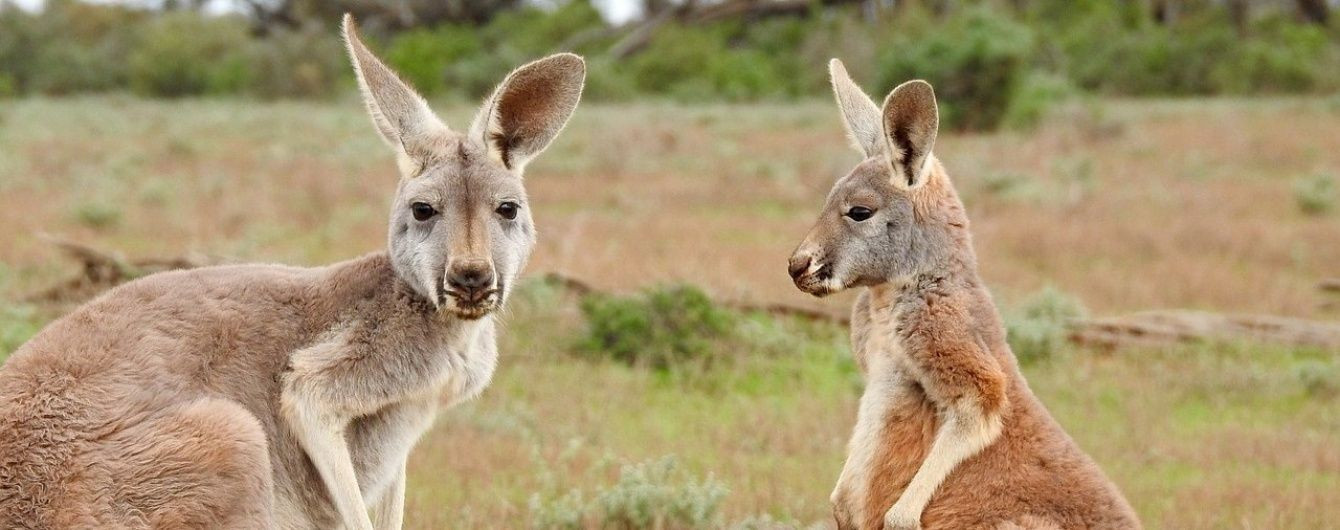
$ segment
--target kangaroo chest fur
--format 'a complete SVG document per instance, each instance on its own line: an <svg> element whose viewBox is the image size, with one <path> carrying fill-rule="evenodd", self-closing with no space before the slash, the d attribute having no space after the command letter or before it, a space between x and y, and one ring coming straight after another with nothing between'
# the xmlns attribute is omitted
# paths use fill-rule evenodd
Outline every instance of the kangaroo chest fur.
<svg viewBox="0 0 1340 530"><path fill-rule="evenodd" d="M333 353L358 359L363 371L379 374L400 385L394 396L374 394L360 397L344 405L342 429L362 496L371 503L387 494L401 476L410 451L430 426L442 406L450 406L475 396L487 386L495 370L497 355L491 316L477 321L460 321L421 344L385 344L384 351L359 354L367 334L359 333L360 322L328 335L325 339L293 354L294 363L301 365L310 358L320 359ZM289 452L285 455L274 455L288 462L276 466L276 518L281 528L321 528L339 524L339 515L330 499L325 496L322 480L309 455L288 434ZM350 376L344 387L357 394L351 387L366 382ZM303 393L301 385L286 384L284 392ZM286 429L297 428L285 419Z"/></svg>
<svg viewBox="0 0 1340 530"><path fill-rule="evenodd" d="M938 421L935 406L927 397L913 371L900 334L900 319L906 316L897 303L898 287L883 286L870 288L866 296L864 340L856 344L853 352L864 373L865 387L859 402L857 418L848 447L848 457L831 497L838 517L853 525L865 519L868 511L887 509L872 505L873 500L897 496L913 477L923 461L933 439Z"/></svg>

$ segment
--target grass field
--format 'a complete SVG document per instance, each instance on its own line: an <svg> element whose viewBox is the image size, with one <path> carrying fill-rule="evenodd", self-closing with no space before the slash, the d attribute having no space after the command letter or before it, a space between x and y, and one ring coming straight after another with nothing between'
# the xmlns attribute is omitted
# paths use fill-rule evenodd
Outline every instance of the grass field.
<svg viewBox="0 0 1340 530"><path fill-rule="evenodd" d="M1314 288L1318 279L1340 275L1340 99L1095 102L1063 111L1034 132L942 136L937 149L968 205L984 277L1006 311L1046 285L1071 294L1098 316L1152 308L1191 308L1336 320L1340 311ZM828 494L840 469L861 386L841 328L759 315L739 316L738 337L714 342L720 363L666 373L574 356L586 323L572 295L534 281L519 292L506 319L502 367L481 399L445 413L411 458L407 522L414 528L514 527L583 518L589 524L637 494L711 508L710 526L746 526L766 518L797 526L828 525ZM393 184L393 163L355 100L334 103L162 102L105 96L86 99L0 101L0 357L64 309L26 303L23 296L72 275L75 268L36 235L44 232L137 256L203 255L225 260L320 264L352 257L383 246L385 209ZM858 160L844 140L831 102L688 107L655 104L583 107L552 149L531 166L526 177L542 238L528 273L562 272L617 293L680 281L700 286L716 299L771 302L841 311L852 298L811 299L792 288L783 266L833 181ZM1327 528L1340 516L1340 352L1253 345L1202 345L1163 350L1100 352L1073 349L1024 367L1032 387L1063 425L1121 486L1150 528ZM637 488L637 472L654 473L659 466L673 467L663 488ZM463 128L471 109L448 105L447 122Z"/></svg>

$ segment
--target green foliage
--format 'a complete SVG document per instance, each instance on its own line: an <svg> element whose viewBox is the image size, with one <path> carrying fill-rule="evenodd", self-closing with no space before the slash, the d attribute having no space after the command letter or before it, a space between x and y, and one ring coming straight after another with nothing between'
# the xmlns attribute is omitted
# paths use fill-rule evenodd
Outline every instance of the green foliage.
<svg viewBox="0 0 1340 530"><path fill-rule="evenodd" d="M601 512L601 526L605 528L631 529L650 528L708 528L716 526L718 510L727 493L726 487L710 477L700 480L688 476L686 472L678 467L674 459L669 457L656 461L622 466L619 480L613 485L597 492L596 502Z"/></svg>
<svg viewBox="0 0 1340 530"><path fill-rule="evenodd" d="M1002 122L1030 68L1029 60L1034 48L1034 36L1029 28L987 9L969 9L946 22L923 30L901 34L880 58L877 86L891 88L907 80L920 78L931 82L937 92L942 126L959 129L994 129Z"/></svg>
<svg viewBox="0 0 1340 530"><path fill-rule="evenodd" d="M1050 110L1054 108L1061 102L1072 98L1077 95L1077 89L1066 77L1039 71L1035 71L1027 74L1016 88L1001 119L1002 125L1016 129L1031 129L1040 124Z"/></svg>
<svg viewBox="0 0 1340 530"><path fill-rule="evenodd" d="M632 57L627 68L635 87L641 92L666 95L692 100L711 99L714 95L730 99L758 99L778 92L777 79L780 75L772 69L772 62L762 52L730 48L727 43L736 29L725 25L718 26L696 27L675 25L662 29L644 51Z"/></svg>
<svg viewBox="0 0 1340 530"><path fill-rule="evenodd" d="M669 286L647 290L633 297L594 295L584 299L580 307L587 321L586 334L579 347L585 354L612 359L632 365L643 365L663 369L691 361L710 361L714 353L714 341L732 336L736 321L734 314L715 305L705 293L693 286Z"/></svg>
<svg viewBox="0 0 1340 530"><path fill-rule="evenodd" d="M248 54L252 43L244 20L236 18L208 19L193 13L169 13L155 19L143 27L137 46L129 57L130 79L133 88L140 93L168 97L232 93L239 92L248 87L253 75Z"/></svg>
<svg viewBox="0 0 1340 530"><path fill-rule="evenodd" d="M122 210L116 205L108 202L95 201L78 204L73 211L76 220L80 223L91 228L101 229L114 227L119 224L122 218Z"/></svg>
<svg viewBox="0 0 1340 530"><path fill-rule="evenodd" d="M432 28L415 29L395 36L386 50L386 61L424 94L451 94L468 99L477 99L487 95L500 80L515 66L584 43L589 46L594 42L579 38L603 27L598 13L586 0L573 0L550 12L532 7L505 12L483 27L447 24Z"/></svg>
<svg viewBox="0 0 1340 530"><path fill-rule="evenodd" d="M56 94L106 90L125 85L126 80L124 62L135 36L135 29L143 18L134 11L112 6L95 6L69 1L51 1L41 15L35 15L12 9L0 10L0 69L15 92L37 92Z"/></svg>
<svg viewBox="0 0 1340 530"><path fill-rule="evenodd" d="M1320 215L1333 210L1337 199L1337 193L1334 175L1320 173L1313 176L1296 181L1294 185L1294 193L1296 204L1303 213L1311 215Z"/></svg>
<svg viewBox="0 0 1340 530"><path fill-rule="evenodd" d="M1278 14L1258 18L1240 35L1219 9L1194 12L1170 25L1157 25L1113 5L1089 2L1069 24L1043 22L1052 38L1050 45L1062 56L1068 76L1081 87L1112 93L1145 95L1162 94L1182 95L1228 93L1299 92L1336 87L1335 70L1340 67L1336 39L1321 28L1302 24Z"/></svg>
<svg viewBox="0 0 1340 530"><path fill-rule="evenodd" d="M1277 18L1258 23L1255 27L1256 37L1239 43L1228 60L1217 64L1213 73L1217 91L1239 93L1282 92L1286 93L1310 91L1334 81L1335 69L1340 67L1334 44L1322 28L1311 25L1301 25Z"/></svg>
<svg viewBox="0 0 1340 530"><path fill-rule="evenodd" d="M447 78L450 69L472 56L482 54L482 44L476 35L467 27L450 25L446 25L431 29L416 29L398 35L386 50L385 59L407 81L423 94L430 95L439 93L447 88Z"/></svg>
<svg viewBox="0 0 1340 530"><path fill-rule="evenodd" d="M530 499L528 505L531 520L530 527L535 529L556 530L581 530L585 528L584 521L588 508L585 500L580 490L573 490L561 496L547 500L538 494L533 494Z"/></svg>
<svg viewBox="0 0 1340 530"><path fill-rule="evenodd" d="M1340 393L1340 366L1334 362L1330 362L1318 359L1306 359L1295 365L1295 372L1306 395L1313 397L1331 396Z"/></svg>
<svg viewBox="0 0 1340 530"><path fill-rule="evenodd" d="M1007 340L1016 357L1023 363L1030 363L1050 358L1061 351L1065 345L1067 333L1071 324L1085 315L1085 311L1080 301L1076 298L1049 286L1027 298L1013 313L1007 315L1006 322Z"/></svg>
<svg viewBox="0 0 1340 530"><path fill-rule="evenodd" d="M1079 89L1126 95L1173 95L1325 92L1340 89L1340 32L1298 21L1287 8L1257 8L1246 28L1235 28L1220 5L1202 2L1182 5L1174 22L1156 22L1144 3L1103 0L958 3L933 11L918 3L867 12L851 6L814 5L808 15L672 22L655 29L646 43L622 58L608 52L631 33L604 22L590 0L563 1L502 11L485 23L442 25L380 35L370 26L368 39L381 43L386 60L422 92L478 100L514 66L558 50L583 53L590 63L587 99L622 100L648 96L694 101L721 100L742 101L827 96L826 61L839 56L877 100L902 81L921 77L935 84L947 128L1035 127L1054 103ZM255 32L241 16L210 16L190 11L159 12L126 6L52 0L40 14L0 8L0 94L55 94L132 89L150 96L242 94L264 97L326 97L348 87L349 70L333 27L317 24Z"/></svg>
<svg viewBox="0 0 1340 530"><path fill-rule="evenodd" d="M338 40L330 38L329 31L318 25L309 25L297 30L279 29L271 33L262 41L255 43L251 49L248 65L255 73L249 76L251 82L248 91L256 95L267 98L325 98L335 95L340 81L350 76L343 48Z"/></svg>
<svg viewBox="0 0 1340 530"><path fill-rule="evenodd" d="M697 479L679 466L673 457L665 457L657 460L622 466L616 483L598 489L589 501L581 490L574 490L549 500L534 494L529 501L532 528L555 529L574 529L594 527L626 530L647 528L670 529L716 528L720 526L719 508L727 493L725 486L711 477Z"/></svg>

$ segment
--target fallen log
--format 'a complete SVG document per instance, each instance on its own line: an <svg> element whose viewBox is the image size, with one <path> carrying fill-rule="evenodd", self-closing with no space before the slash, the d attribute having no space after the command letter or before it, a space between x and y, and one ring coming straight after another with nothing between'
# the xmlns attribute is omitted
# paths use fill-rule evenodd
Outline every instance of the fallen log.
<svg viewBox="0 0 1340 530"><path fill-rule="evenodd" d="M1074 325L1069 337L1076 344L1108 349L1145 346L1161 346L1191 343L1244 341L1320 348L1340 351L1340 323L1327 322L1267 315L1220 314L1200 311L1178 310L1140 312L1129 315L1082 320Z"/></svg>
<svg viewBox="0 0 1340 530"><path fill-rule="evenodd" d="M198 257L150 258L130 260L118 253L100 250L87 245L47 235L38 236L52 244L81 265L81 271L70 279L32 295L27 300L32 302L59 303L81 302L115 286L149 274L172 270L193 268L211 264L211 260Z"/></svg>

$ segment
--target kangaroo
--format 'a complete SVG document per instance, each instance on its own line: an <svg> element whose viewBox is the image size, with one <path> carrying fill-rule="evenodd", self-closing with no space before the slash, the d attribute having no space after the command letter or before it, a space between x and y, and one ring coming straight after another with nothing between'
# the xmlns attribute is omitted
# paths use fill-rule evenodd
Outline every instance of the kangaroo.
<svg viewBox="0 0 1340 530"><path fill-rule="evenodd" d="M389 250L313 269L270 265L223 266L156 274L116 288L49 325L14 354L0 372L0 528L375 528L394 528L402 527L406 457L440 408L476 396L489 383L497 360L493 315L502 308L535 243L535 231L521 176L526 165L558 135L579 102L585 77L585 61L574 54L558 54L521 66L504 79L464 134L449 129L424 101L368 50L346 14L343 32L363 99L378 133L394 149L400 176L389 218Z"/></svg>
<svg viewBox="0 0 1340 530"><path fill-rule="evenodd" d="M830 62L831 81L851 142L867 158L834 184L818 220L789 260L789 272L799 290L818 296L864 286L853 307L851 332L852 348L866 382L846 462L830 499L839 529L994 528L1140 528L1136 515L1118 490L1051 417L1029 389L1006 342L1002 325L989 293L979 278L965 211L945 171L932 152L938 129L938 109L931 84L917 80L898 85L886 98L882 110L850 79L840 60Z"/></svg>

